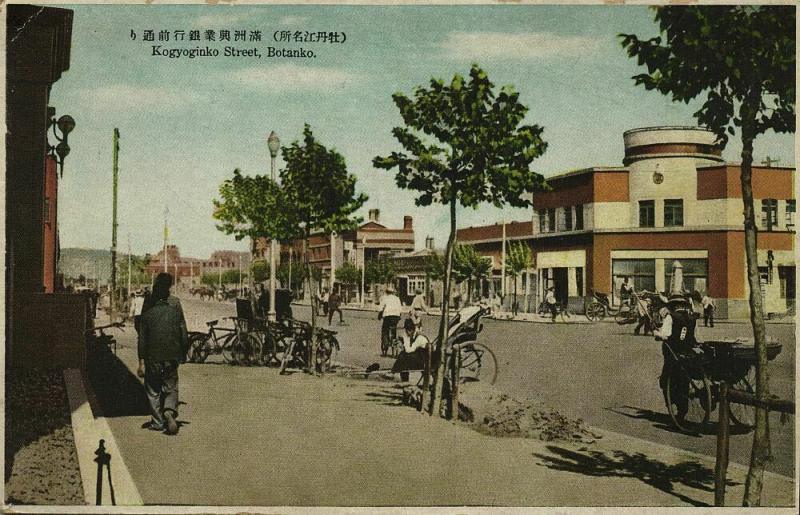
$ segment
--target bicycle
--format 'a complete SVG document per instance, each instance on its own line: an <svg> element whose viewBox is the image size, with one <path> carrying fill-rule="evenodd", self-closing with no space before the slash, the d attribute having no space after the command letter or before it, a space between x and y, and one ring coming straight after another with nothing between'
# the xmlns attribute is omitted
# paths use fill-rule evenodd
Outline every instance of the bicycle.
<svg viewBox="0 0 800 515"><path fill-rule="evenodd" d="M280 365L280 373L284 374L286 370L291 365L297 368L306 368L310 365L309 360L311 352L311 324L289 318L289 324L281 335L281 342L283 346L283 353ZM314 336L316 340L316 371L322 373L330 369L334 356L340 348L338 340L335 336L337 332L317 327Z"/></svg>
<svg viewBox="0 0 800 515"><path fill-rule="evenodd" d="M561 322L567 322L567 319L571 319L571 314L565 304L562 304L560 301L555 303L556 314L556 318L560 318ZM544 316L548 316L552 317L552 313L550 310L549 306L546 302L542 301L539 306L537 310L537 314Z"/></svg>
<svg viewBox="0 0 800 515"><path fill-rule="evenodd" d="M193 331L189 333L189 350L187 354L187 361L193 363L203 363L210 354L221 354L226 363L233 363L233 357L232 349L234 341L237 337L235 328L216 327L220 320L213 320L206 323L208 329L208 333ZM219 332L229 333L221 337L216 333Z"/></svg>
<svg viewBox="0 0 800 515"><path fill-rule="evenodd" d="M396 348L396 343L398 339L397 330L399 324L400 318L393 324L389 323L387 325L388 317L383 319L381 330L381 356L387 356L396 357L397 353Z"/></svg>

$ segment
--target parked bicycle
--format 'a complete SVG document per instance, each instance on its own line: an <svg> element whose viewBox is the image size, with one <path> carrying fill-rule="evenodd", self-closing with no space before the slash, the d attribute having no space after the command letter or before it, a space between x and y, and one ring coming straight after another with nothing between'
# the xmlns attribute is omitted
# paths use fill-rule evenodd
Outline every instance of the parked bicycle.
<svg viewBox="0 0 800 515"><path fill-rule="evenodd" d="M187 356L187 361L194 363L203 363L209 355L216 354L220 354L226 363L232 363L234 359L232 349L237 337L236 328L221 327L217 327L219 320L213 320L206 323L208 330L206 333L193 331L189 333L189 350Z"/></svg>

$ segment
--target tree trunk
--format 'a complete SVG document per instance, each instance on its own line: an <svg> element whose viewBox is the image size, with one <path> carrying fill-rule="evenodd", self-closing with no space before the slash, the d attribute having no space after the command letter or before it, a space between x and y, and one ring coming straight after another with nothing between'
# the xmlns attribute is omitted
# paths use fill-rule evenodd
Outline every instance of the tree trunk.
<svg viewBox="0 0 800 515"><path fill-rule="evenodd" d="M311 331L310 354L307 359L309 372L313 373L316 369L316 341L315 337L316 321L316 311L317 309L313 293L311 292ZM304 261L306 270L308 277L309 290L311 290L313 280L311 266L309 258L309 241L310 235L308 231L306 231L304 242Z"/></svg>
<svg viewBox="0 0 800 515"><path fill-rule="evenodd" d="M763 401L769 396L765 328L757 259L757 230L755 220L752 185L752 171L755 111L747 101L740 109L742 123L742 141L743 145L741 169L742 198L744 207L745 251L746 256L748 281L750 290L749 299L750 317L753 330L755 350L757 355L756 370L756 398ZM760 506L763 477L765 467L770 458L770 445L768 419L768 411L761 407L756 407L754 432L750 463L745 485L744 506Z"/></svg>
<svg viewBox="0 0 800 515"><path fill-rule="evenodd" d="M514 293L512 310L513 316L517 316L518 312L517 297L518 293L517 284L517 275L514 275Z"/></svg>
<svg viewBox="0 0 800 515"><path fill-rule="evenodd" d="M441 381L440 389L443 389L444 378L444 372L446 367L445 358L445 353L447 345L449 318L449 297L452 269L452 257L456 235L456 198L453 192L450 201L450 232L447 243L445 255L445 260L444 293L442 301L441 314L438 336L438 347L436 350L439 356L439 364L438 369L433 375L433 385L429 407L429 414L432 415L433 413L437 392L437 384L440 377ZM442 396L440 391L440 405Z"/></svg>

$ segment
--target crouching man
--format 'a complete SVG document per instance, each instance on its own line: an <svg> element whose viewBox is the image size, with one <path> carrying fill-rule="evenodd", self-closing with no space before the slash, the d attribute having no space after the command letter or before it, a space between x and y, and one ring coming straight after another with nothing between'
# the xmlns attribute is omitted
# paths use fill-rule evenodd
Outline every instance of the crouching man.
<svg viewBox="0 0 800 515"><path fill-rule="evenodd" d="M409 380L409 370L424 370L427 359L429 341L427 337L421 334L411 318L407 318L404 323L404 332L401 336L403 344L403 349L397 358L392 368L392 372L400 374L401 381L406 382Z"/></svg>

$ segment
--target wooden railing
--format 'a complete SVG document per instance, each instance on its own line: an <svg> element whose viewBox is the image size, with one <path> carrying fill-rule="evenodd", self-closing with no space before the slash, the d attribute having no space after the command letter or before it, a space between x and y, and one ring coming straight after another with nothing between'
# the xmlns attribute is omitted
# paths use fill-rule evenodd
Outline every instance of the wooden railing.
<svg viewBox="0 0 800 515"><path fill-rule="evenodd" d="M795 415L795 402L771 397L764 400L759 400L752 394L729 388L727 382L721 382L719 386L720 390L719 401L719 417L717 437L717 450L715 470L715 506L724 506L726 479L729 456L730 416L729 404L736 403L763 408L769 411L774 411Z"/></svg>

